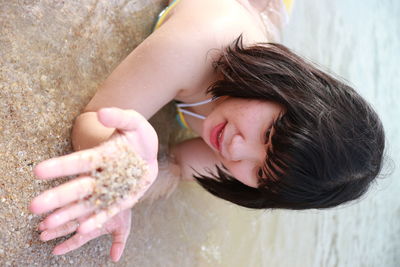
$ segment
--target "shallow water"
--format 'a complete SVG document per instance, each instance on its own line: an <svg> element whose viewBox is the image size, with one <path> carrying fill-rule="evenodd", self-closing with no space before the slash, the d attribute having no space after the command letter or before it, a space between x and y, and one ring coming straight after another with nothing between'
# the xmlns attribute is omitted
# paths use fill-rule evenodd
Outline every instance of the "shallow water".
<svg viewBox="0 0 400 267"><path fill-rule="evenodd" d="M352 266L400 266L400 200L397 195L400 189L399 169L392 166L400 163L399 151L400 147L400 109L398 104L400 80L397 65L400 59L400 21L398 17L400 10L400 1L355 1L337 0L333 1L309 0L296 2L291 20L284 33L283 43L297 52L348 80L364 96L372 103L382 118L386 130L388 160L383 172L391 174L380 180L360 202L327 211L306 211L302 212L284 211L269 211L253 214L233 208L225 210L226 217L220 219L221 223L209 233L210 237L202 255L206 255L199 266Z"/></svg>
<svg viewBox="0 0 400 267"><path fill-rule="evenodd" d="M182 216L172 220L164 230L176 224L180 225L179 230L160 242L184 242L174 257L164 262L165 266L272 266L276 267L343 266L355 267L360 266L398 266L400 262L400 201L396 193L400 191L399 170L393 166L400 162L399 150L400 146L400 123L395 119L400 117L400 108L395 102L399 96L400 77L396 75L397 63L400 59L400 24L397 18L400 7L399 2L363 1L362 5L344 0L334 1L309 0L296 2L292 18L283 35L283 43L297 52L346 79L376 108L382 119L386 130L388 159L384 168L385 178L378 181L363 199L345 206L325 211L251 211L226 203L208 195L197 187L189 184L182 185L174 196L169 201L168 208L177 207L171 212L179 212ZM179 256L182 249L187 251L187 256L194 260L189 263ZM164 209L157 212L172 215ZM157 255L163 259L166 255L162 253ZM166 233L161 229L159 233ZM160 251L154 251L154 255Z"/></svg>
<svg viewBox="0 0 400 267"><path fill-rule="evenodd" d="M45 245L38 243L34 227L39 218L28 216L26 208L28 201L39 191L49 187L46 183L32 182L30 159L34 163L49 157L69 152L68 135L73 119L93 93L97 85L148 31L151 23L144 16L155 16L162 1L82 1L83 8L67 2L60 7L45 0L13 5L0 0L0 9L3 13L1 42L2 70L0 78L1 115L0 136L1 165L4 175L0 180L6 187L1 188L0 224L7 227L0 230L0 265L39 266L113 266L108 259L109 239L105 237L91 242L80 249L61 257L50 256L50 248L61 240ZM399 171L397 167L391 174L377 183L363 200L351 205L326 211L250 211L214 198L192 183L182 183L170 199L136 205L133 211L133 226L125 254L118 266L272 266L276 267L343 266L398 266L400 259L400 201L396 194L400 190ZM375 106L383 121L388 139L388 155L395 164L400 163L400 125L399 121L400 109L396 104L400 79L397 69L400 44L399 2L371 0L361 2L341 0L308 0L296 1L290 23L284 33L283 43L299 53L328 68L348 80ZM161 138L164 143L175 134L163 121L171 121L171 106L152 119L159 129L169 129ZM150 2L157 6L149 11L142 10ZM14 40L5 40L12 32ZM168 172L161 170L161 176L167 176Z"/></svg>
<svg viewBox="0 0 400 267"><path fill-rule="evenodd" d="M400 59L400 21L398 17L400 10L400 1L355 1L337 0L333 1L309 0L307 1L296 1L293 14L283 36L283 43L297 52L348 80L377 110L383 122L386 131L388 160L383 172L391 174L380 180L360 202L326 211L269 211L253 213L231 207L223 211L219 224L210 232L208 241L201 253L202 257L200 266L288 266L292 267L315 266L400 266L400 199L398 195L400 188L399 172L400 152L400 108L398 104L400 80L398 73L398 63Z"/></svg>

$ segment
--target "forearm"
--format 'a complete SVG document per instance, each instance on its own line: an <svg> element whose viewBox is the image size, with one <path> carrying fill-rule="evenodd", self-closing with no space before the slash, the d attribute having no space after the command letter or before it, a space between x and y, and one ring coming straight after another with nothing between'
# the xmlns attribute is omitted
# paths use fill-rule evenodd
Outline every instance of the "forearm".
<svg viewBox="0 0 400 267"><path fill-rule="evenodd" d="M86 112L79 115L76 119L73 126L71 137L74 151L86 149L96 146L102 142L107 140L113 133L115 129L105 127L98 121L96 112Z"/></svg>
<svg viewBox="0 0 400 267"><path fill-rule="evenodd" d="M189 171L188 167L185 163L185 161L181 158L185 156L184 155L182 147L183 147L183 143L179 143L170 148L170 150L168 158L168 167L171 172L176 174L179 175L180 180L193 180L191 173Z"/></svg>
<svg viewBox="0 0 400 267"><path fill-rule="evenodd" d="M171 150L170 154L171 154L172 161L170 165L170 168L179 170L180 174L182 180L193 180L193 175L197 175L196 171L203 173L205 169L210 169L211 171L218 162L216 157L214 153L206 144L201 138L194 138L180 143L175 145Z"/></svg>

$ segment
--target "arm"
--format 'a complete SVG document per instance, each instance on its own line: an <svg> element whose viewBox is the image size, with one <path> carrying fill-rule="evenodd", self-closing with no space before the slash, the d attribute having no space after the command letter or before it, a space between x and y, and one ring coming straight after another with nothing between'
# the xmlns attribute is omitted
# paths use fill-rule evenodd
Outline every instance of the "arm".
<svg viewBox="0 0 400 267"><path fill-rule="evenodd" d="M204 142L201 138L195 138L193 139L187 140L174 146L171 150L170 155L168 160L161 160L159 163L159 177L149 189L142 199L153 201L161 197L168 197L175 189L177 187L180 180L187 181L193 181L193 176L195 173L193 169L201 173L206 168L213 169L217 161L214 153Z"/></svg>
<svg viewBox="0 0 400 267"><path fill-rule="evenodd" d="M73 128L72 141L75 150L86 150L69 155L47 161L38 165L35 169L35 174L41 179L48 179L85 172L90 169L81 169L87 165L74 155L95 155L98 148L88 149L112 137L119 138L122 134L126 137L126 131L114 131L133 121L129 117L135 109L145 118L139 122L138 127L148 125L146 119L150 118L155 112L177 95L189 92L184 88L200 88L199 84L204 84L204 77L208 77L213 71L211 61L207 55L212 46L210 34L206 33L208 28L203 26L201 31L196 23L188 25L185 21L172 18L140 45L121 63L104 83L76 121ZM106 211L91 215L90 207L79 208L81 204L78 200L83 197L79 193L91 194L93 187L93 182L90 177L74 179L68 183L43 193L33 200L30 207L33 212L39 214L53 210L40 225L42 240L50 240L77 231L75 235L56 247L53 253L62 254L79 247L90 240L106 233L113 233L114 239L111 254L114 260L118 260L124 247L129 231L130 207L137 201L140 196L131 196L130 201L121 203L111 212ZM108 111L101 112L101 107L120 107L126 111L126 121L120 115L116 116ZM146 133L146 137L132 146L141 150L144 143L150 139ZM129 135L138 140L141 131L132 130ZM142 158L147 158L144 154L149 153L156 159L156 152L152 154L149 149L143 148ZM48 196L56 197L59 201L49 200ZM112 217L117 210L124 210L118 215ZM102 114L103 122L99 122L99 114ZM110 115L113 119L114 123L110 123ZM100 230L97 225L104 225ZM156 161L152 163L156 166Z"/></svg>
<svg viewBox="0 0 400 267"><path fill-rule="evenodd" d="M96 111L103 107L117 107L123 109L134 109L148 119L162 107L178 95L188 93L188 88L198 88L213 71L211 62L212 58L207 56L213 45L213 39L208 32L208 28L193 21L188 25L184 18L173 16L163 26L153 33L130 54L112 73L105 81L85 108L84 113L77 117L72 132L72 142L75 150L79 150L92 147L107 139L113 133L113 129L104 128L97 120Z"/></svg>
<svg viewBox="0 0 400 267"><path fill-rule="evenodd" d="M179 169L180 175L182 179L187 180L193 180L194 170L195 170L201 173L206 168L213 170L218 162L218 160L215 154L205 143L201 138L194 138L180 143L173 147L171 153L175 163L172 165Z"/></svg>

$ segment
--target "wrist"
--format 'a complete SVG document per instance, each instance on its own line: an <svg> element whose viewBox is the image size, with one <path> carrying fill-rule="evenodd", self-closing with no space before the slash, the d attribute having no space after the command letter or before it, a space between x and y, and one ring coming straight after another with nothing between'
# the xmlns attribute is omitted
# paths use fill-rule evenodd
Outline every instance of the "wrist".
<svg viewBox="0 0 400 267"><path fill-rule="evenodd" d="M180 181L182 179L181 170L181 168L177 161L176 157L174 153L168 153L167 158L168 165L168 169L173 176L178 177L179 177Z"/></svg>

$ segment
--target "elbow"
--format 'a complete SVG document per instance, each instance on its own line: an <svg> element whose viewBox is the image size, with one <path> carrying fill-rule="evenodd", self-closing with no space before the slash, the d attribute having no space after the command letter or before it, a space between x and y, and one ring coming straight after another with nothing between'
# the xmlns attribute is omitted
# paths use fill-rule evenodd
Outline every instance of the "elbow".
<svg viewBox="0 0 400 267"><path fill-rule="evenodd" d="M93 133L91 133L93 126L94 120L97 121L97 116L96 112L84 112L75 118L72 129L71 134L71 139L72 147L74 151L78 151L90 148L97 145L93 143L94 139Z"/></svg>
<svg viewBox="0 0 400 267"><path fill-rule="evenodd" d="M107 140L108 140L113 133L115 129L111 128L107 128L100 123L97 118L97 112L90 111L80 114L75 120L72 129L71 136L72 144L74 151L77 151L94 147Z"/></svg>
<svg viewBox="0 0 400 267"><path fill-rule="evenodd" d="M81 113L80 115L75 118L71 132L71 139L72 147L74 151L78 151L83 149L82 146L81 142L82 140L82 121L81 123L82 118L85 113Z"/></svg>

